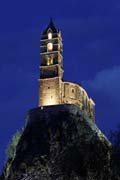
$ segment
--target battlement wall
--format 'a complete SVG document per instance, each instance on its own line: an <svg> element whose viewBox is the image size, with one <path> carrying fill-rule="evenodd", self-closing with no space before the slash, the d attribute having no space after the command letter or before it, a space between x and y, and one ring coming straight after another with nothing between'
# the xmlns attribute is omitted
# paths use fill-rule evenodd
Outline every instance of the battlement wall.
<svg viewBox="0 0 120 180"><path fill-rule="evenodd" d="M94 107L95 105L92 99L88 97L88 95L86 91L79 85L74 83L68 82L62 82L62 103L67 104L67 103L70 104L74 104L79 105L80 109L84 111L84 112L89 115L88 116L94 119L95 118Z"/></svg>

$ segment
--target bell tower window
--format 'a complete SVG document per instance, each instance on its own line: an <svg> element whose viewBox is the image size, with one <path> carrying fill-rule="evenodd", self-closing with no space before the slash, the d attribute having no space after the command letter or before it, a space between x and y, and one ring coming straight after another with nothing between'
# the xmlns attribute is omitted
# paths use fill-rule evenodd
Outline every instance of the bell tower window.
<svg viewBox="0 0 120 180"><path fill-rule="evenodd" d="M52 57L48 57L47 60L47 65L52 65L53 63L53 58Z"/></svg>
<svg viewBox="0 0 120 180"><path fill-rule="evenodd" d="M50 31L48 34L48 39L52 39L52 33Z"/></svg>
<svg viewBox="0 0 120 180"><path fill-rule="evenodd" d="M47 45L47 49L48 51L52 51L53 49L53 44L52 43L48 43Z"/></svg>

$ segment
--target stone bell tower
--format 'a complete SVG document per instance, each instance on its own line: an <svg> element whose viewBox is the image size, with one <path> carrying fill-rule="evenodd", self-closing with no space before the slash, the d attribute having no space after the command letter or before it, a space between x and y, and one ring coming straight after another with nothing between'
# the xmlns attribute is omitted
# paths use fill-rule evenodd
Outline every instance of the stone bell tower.
<svg viewBox="0 0 120 180"><path fill-rule="evenodd" d="M41 37L40 54L41 60L40 69L39 90L39 100L38 105L41 106L45 106L63 104L73 104L79 106L80 110L90 118L95 121L95 115L94 110L95 104L93 100L89 97L85 89L80 85L75 83L63 81L63 61L62 50L63 52L62 43L62 39L60 30L56 29L56 28L51 20L47 28L42 32Z"/></svg>
<svg viewBox="0 0 120 180"><path fill-rule="evenodd" d="M63 65L62 46L62 40L61 33L58 28L57 30L56 28L51 20L47 28L42 32L41 36L40 53L41 61L40 70L39 89L39 106L52 105L59 104L63 103L61 101L62 97L61 88L63 73L63 68L62 70Z"/></svg>

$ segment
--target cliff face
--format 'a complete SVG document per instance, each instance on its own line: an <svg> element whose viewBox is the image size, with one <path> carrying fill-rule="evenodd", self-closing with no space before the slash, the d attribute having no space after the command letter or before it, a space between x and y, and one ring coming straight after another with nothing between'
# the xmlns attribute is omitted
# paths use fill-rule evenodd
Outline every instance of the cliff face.
<svg viewBox="0 0 120 180"><path fill-rule="evenodd" d="M37 108L29 111L27 117L27 121L25 129L18 144L16 151L16 155L7 173L7 177L2 179L13 180L110 180L110 155L111 145L104 135L101 132L93 122L82 114L80 110L77 106L73 105L59 105L55 106L44 107L43 109Z"/></svg>

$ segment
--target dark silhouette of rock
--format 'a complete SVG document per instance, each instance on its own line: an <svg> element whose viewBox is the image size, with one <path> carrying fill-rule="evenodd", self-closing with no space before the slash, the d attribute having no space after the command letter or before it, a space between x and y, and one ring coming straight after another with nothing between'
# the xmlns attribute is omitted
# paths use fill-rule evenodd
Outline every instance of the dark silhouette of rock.
<svg viewBox="0 0 120 180"><path fill-rule="evenodd" d="M4 171L3 180L67 180L110 180L111 175L110 170L110 162L111 144L103 134L97 127L95 123L90 119L85 116L76 105L59 105L55 106L50 106L42 108L33 109L28 112L26 126L22 135L16 148L16 153L15 157L12 161L11 166L7 169L7 164Z"/></svg>

